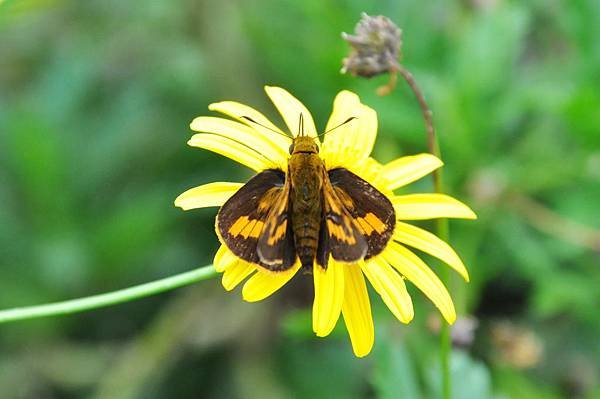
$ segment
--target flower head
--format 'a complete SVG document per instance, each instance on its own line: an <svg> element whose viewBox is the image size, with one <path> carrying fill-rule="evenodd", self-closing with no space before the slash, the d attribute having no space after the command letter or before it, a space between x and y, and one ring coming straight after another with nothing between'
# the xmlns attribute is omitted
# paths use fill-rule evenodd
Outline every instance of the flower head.
<svg viewBox="0 0 600 399"><path fill-rule="evenodd" d="M411 249L416 249L440 259L468 281L468 273L463 263L452 248L434 235L405 221L445 217L474 219L475 215L468 207L452 197L440 194L419 194L397 195L393 191L428 174L443 165L439 159L430 154L422 154L400 158L382 165L370 157L377 133L377 117L375 111L361 103L357 95L344 90L336 96L325 131L340 125L320 142L312 116L302 103L284 89L266 86L265 90L280 113L290 132L297 132L299 115L303 115L303 134L313 137L319 148L318 155L327 172L344 168L376 189L392 203L395 216L392 233L381 250L375 256L363 255L353 262L343 262L330 257L325 267L314 264L312 272L314 280L313 329L317 336L326 336L333 330L341 314L348 330L354 352L359 357L367 355L374 344L374 329L366 281L367 279L390 310L402 323L409 323L413 317L413 306L404 281L409 281L422 291L440 311L447 322L453 323L456 317L454 306L447 290L437 276ZM187 142L192 146L206 149L223 155L258 172L272 171L288 178L290 156L289 147L293 140L258 111L237 102L225 101L209 105L209 109L226 115L233 119L201 116L192 121L191 128L198 132ZM299 260L283 271L271 271L262 263L263 255L258 262L248 262L218 234L222 244L214 258L215 269L223 273L222 284L226 290L231 290L246 280L241 293L245 300L252 302L268 297L288 282L301 267ZM174 203L185 210L213 206L222 206L244 186L240 183L218 182L196 187L182 193ZM261 235L262 224L240 225L237 234L246 238Z"/></svg>
<svg viewBox="0 0 600 399"><path fill-rule="evenodd" d="M356 26L354 35L342 33L342 38L348 42L352 48L351 54L343 60L343 64L342 73L349 72L354 75L365 77L371 77L394 70L398 65L397 61L400 55L401 43L401 30L388 18L384 16L370 16L363 12L361 19Z"/></svg>

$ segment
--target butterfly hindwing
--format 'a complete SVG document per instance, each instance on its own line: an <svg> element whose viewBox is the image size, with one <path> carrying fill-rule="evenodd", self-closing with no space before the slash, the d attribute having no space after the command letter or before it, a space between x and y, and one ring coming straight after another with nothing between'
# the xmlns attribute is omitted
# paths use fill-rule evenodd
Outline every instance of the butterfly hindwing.
<svg viewBox="0 0 600 399"><path fill-rule="evenodd" d="M296 253L293 236L292 225L290 218L289 196L290 186L289 181L286 182L278 197L272 201L265 199L265 205L272 204L271 209L267 215L263 231L259 238L257 246L257 251L260 261L269 269L275 271L285 270L291 267L294 263L296 259Z"/></svg>
<svg viewBox="0 0 600 399"><path fill-rule="evenodd" d="M366 241L367 249L363 258L367 259L377 255L383 251L392 236L396 224L395 212L392 204L386 196L366 181L344 168L339 168L328 171L329 179L338 198L351 217L354 224Z"/></svg>
<svg viewBox="0 0 600 399"><path fill-rule="evenodd" d="M269 255L264 258L268 263L262 261L257 248L260 239L271 230L273 225L281 215L278 213L287 213L287 198L284 172L277 170L266 170L256 175L237 191L220 209L216 219L216 229L222 241L233 254L247 262L260 265L270 270L284 270L292 266L295 259L290 260L290 250L295 255L293 248L293 236L286 230L269 249ZM282 258L280 262L273 258L274 254L285 254L289 258Z"/></svg>
<svg viewBox="0 0 600 399"><path fill-rule="evenodd" d="M338 261L345 262L353 262L364 258L368 250L368 245L366 240L359 228L354 222L352 216L327 177L323 183L323 219L320 230L319 244L316 260L319 265L326 267L329 255Z"/></svg>

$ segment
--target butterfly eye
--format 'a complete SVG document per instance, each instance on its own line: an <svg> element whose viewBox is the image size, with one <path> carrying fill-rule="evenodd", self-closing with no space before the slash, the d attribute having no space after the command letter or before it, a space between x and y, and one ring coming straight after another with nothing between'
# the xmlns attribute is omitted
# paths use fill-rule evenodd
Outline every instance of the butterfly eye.
<svg viewBox="0 0 600 399"><path fill-rule="evenodd" d="M289 151L290 155L293 154L294 148L294 143L292 143L289 148Z"/></svg>

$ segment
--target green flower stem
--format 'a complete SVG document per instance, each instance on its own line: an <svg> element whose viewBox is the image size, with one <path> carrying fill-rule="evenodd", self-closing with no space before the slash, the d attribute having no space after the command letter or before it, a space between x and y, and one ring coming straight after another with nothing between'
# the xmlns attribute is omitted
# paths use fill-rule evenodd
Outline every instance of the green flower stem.
<svg viewBox="0 0 600 399"><path fill-rule="evenodd" d="M439 142L433 124L432 113L427 103L412 74L400 64L395 64L395 70L390 73L400 73L412 90L419 104L425 122L426 128L427 145L430 153L442 160ZM451 342L450 327L443 317L441 316L440 345L440 357L442 377L442 399L451 399L450 357L452 347ZM437 234L440 239L447 242L449 238L449 227L447 218L437 219ZM442 169L440 168L433 172L433 179L434 189L436 193L443 193L443 176ZM448 268L443 268L440 274L442 282L449 288L451 275Z"/></svg>
<svg viewBox="0 0 600 399"><path fill-rule="evenodd" d="M211 264L194 270L140 285L120 290L102 294L70 300L34 306L13 308L0 311L0 323L38 318L76 313L117 304L126 302L160 293L208 279L218 275Z"/></svg>
<svg viewBox="0 0 600 399"><path fill-rule="evenodd" d="M445 399L450 399L451 397L450 355L452 348L450 325L441 316L440 343L442 378L442 397ZM448 219L443 218L437 220L437 231L439 238L447 242L449 239L449 228ZM443 267L440 272L442 282L450 289L451 276L450 269L447 267ZM441 172L438 177L439 184L441 189L442 175ZM441 193L441 191L436 190L436 192Z"/></svg>
<svg viewBox="0 0 600 399"><path fill-rule="evenodd" d="M450 326L441 315L440 341L440 356L442 375L442 399L451 399L450 355L452 347ZM428 131L428 145L431 153L440 159L442 158L438 139L432 124ZM447 243L449 240L449 226L448 219L441 218L436 220L436 228L438 237ZM438 168L433 173L434 192L438 193L443 193L443 172L442 168ZM442 281L447 288L450 289L451 279L450 269L444 266L439 273ZM429 114L431 117L431 110Z"/></svg>

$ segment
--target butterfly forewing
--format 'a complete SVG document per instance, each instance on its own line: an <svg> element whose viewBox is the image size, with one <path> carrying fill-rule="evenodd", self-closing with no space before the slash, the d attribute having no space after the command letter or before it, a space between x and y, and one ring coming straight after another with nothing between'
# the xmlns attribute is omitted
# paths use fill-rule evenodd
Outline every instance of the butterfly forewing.
<svg viewBox="0 0 600 399"><path fill-rule="evenodd" d="M344 168L339 168L328 171L329 180L340 202L349 214L354 225L366 242L367 249L363 258L367 259L377 255L383 251L392 236L395 226L395 212L392 204L386 196L363 179Z"/></svg>
<svg viewBox="0 0 600 399"><path fill-rule="evenodd" d="M216 219L217 231L223 242L233 254L248 262L260 265L270 270L284 270L292 266L295 260L295 252L293 248L293 238L287 229L274 240L272 244L268 241L261 246L265 261L262 260L257 247L262 236L268 231L277 230L278 223L286 220L279 220L276 210L282 209L282 213L287 215L287 196L285 182L285 174L278 170L267 170L258 174L251 179L226 202L220 209ZM275 259L278 253L282 258Z"/></svg>

